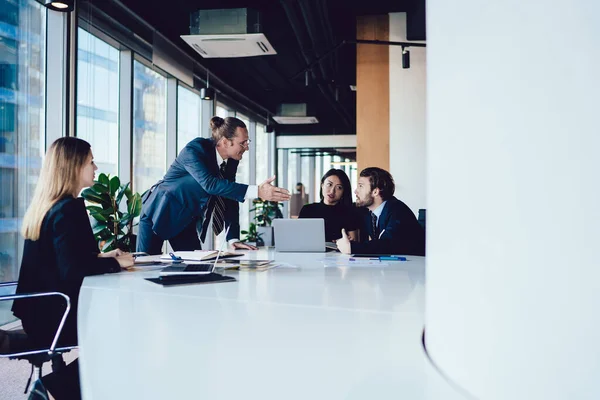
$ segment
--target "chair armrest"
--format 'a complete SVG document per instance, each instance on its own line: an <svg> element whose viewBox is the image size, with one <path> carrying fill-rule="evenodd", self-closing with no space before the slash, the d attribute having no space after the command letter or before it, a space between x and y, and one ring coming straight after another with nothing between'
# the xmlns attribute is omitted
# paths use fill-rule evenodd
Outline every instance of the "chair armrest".
<svg viewBox="0 0 600 400"><path fill-rule="evenodd" d="M9 281L11 282L0 282L0 287L17 286L18 282L14 281Z"/></svg>
<svg viewBox="0 0 600 400"><path fill-rule="evenodd" d="M65 294L58 292L41 292L37 293L25 293L10 295L6 295L0 296L0 301L14 300L19 299L33 298L40 297L59 296L64 298L66 302L66 307L55 335L51 345L48 351L49 355L52 355L54 352L59 338L65 323L67 317L71 307L70 302L70 298Z"/></svg>

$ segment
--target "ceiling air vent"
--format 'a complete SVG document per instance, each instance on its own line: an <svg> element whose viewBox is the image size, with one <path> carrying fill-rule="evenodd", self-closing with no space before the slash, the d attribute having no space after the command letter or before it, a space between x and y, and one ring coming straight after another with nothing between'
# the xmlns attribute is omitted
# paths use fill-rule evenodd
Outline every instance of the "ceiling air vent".
<svg viewBox="0 0 600 400"><path fill-rule="evenodd" d="M277 54L265 35L261 32L260 15L257 11L245 8L236 9L200 10L191 15L190 35L184 35L180 37L204 58L220 58L247 57Z"/></svg>
<svg viewBox="0 0 600 400"><path fill-rule="evenodd" d="M278 124L315 124L319 123L318 119L313 116L307 116L306 105L305 103L296 103L294 104L281 104L278 108L278 114L272 117Z"/></svg>

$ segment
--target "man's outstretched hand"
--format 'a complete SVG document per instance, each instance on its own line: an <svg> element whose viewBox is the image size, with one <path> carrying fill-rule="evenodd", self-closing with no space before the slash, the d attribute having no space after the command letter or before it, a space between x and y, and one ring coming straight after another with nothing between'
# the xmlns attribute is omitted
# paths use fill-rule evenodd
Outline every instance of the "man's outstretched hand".
<svg viewBox="0 0 600 400"><path fill-rule="evenodd" d="M342 229L341 234L342 232L342 238L338 239L336 242L337 247L340 252L344 254L350 254L351 252L351 244L345 229Z"/></svg>
<svg viewBox="0 0 600 400"><path fill-rule="evenodd" d="M290 194L288 190L274 186L271 183L275 180L276 176L273 176L262 183L258 187L258 195L262 200L267 201L275 201L279 202L282 201L286 201L290 199Z"/></svg>

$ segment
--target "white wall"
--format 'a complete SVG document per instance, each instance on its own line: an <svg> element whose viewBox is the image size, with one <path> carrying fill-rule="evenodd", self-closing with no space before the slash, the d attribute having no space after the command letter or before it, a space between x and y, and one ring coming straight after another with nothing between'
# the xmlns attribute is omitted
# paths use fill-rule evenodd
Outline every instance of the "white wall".
<svg viewBox="0 0 600 400"><path fill-rule="evenodd" d="M396 196L407 204L417 216L419 208L426 208L426 180L425 107L426 58L424 48L410 47L410 69L402 69L402 49L398 46L389 46L390 67L390 172L396 181ZM406 13L391 13L389 18L390 28L390 41L406 41Z"/></svg>
<svg viewBox="0 0 600 400"><path fill-rule="evenodd" d="M600 23L600 2L596 0L571 0L558 7L548 2L513 0L482 2L478 0L429 0L427 4L427 100L428 248L426 310L427 342L432 358L448 376L479 399L600 399L600 316L600 265L598 251L600 239L600 119L598 115L600 84Z"/></svg>

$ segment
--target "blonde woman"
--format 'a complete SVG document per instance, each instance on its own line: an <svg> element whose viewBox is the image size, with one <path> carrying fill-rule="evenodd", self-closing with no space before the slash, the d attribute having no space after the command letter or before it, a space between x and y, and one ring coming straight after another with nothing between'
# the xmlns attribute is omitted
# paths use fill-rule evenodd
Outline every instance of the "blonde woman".
<svg viewBox="0 0 600 400"><path fill-rule="evenodd" d="M17 289L17 293L58 291L68 295L71 301L71 308L58 343L62 345L72 345L77 343L77 309L79 292L85 276L116 272L133 265L133 256L118 250L108 253L100 253L92 232L83 199L78 196L82 189L93 185L96 167L89 143L75 137L64 137L55 141L47 152L36 188L30 205L24 217L21 232L25 239L22 262ZM33 342L42 347L49 347L57 329L65 307L63 299L51 297L40 301L36 299L16 300L12 309L15 316L21 319L24 329ZM71 363L61 375L51 374L43 380L55 399L79 397L78 369L76 363Z"/></svg>

